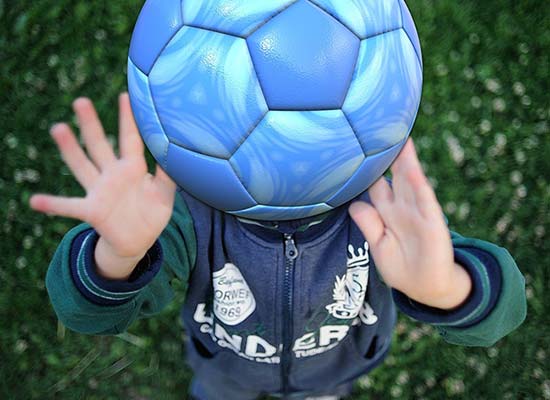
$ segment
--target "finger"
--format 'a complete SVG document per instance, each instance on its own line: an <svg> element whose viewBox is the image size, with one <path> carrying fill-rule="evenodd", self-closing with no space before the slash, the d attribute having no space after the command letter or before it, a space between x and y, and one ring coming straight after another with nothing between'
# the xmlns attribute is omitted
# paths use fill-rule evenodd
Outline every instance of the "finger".
<svg viewBox="0 0 550 400"><path fill-rule="evenodd" d="M99 172L93 164L86 156L83 150L77 141L71 129L67 124L61 123L53 126L51 130L51 134L59 149L64 161L80 184L87 190L94 182L99 175Z"/></svg>
<svg viewBox="0 0 550 400"><path fill-rule="evenodd" d="M111 146L106 137L102 126L92 102L86 98L79 98L73 103L73 107L78 119L80 128L86 147L91 159L101 171L110 164L116 161L116 157Z"/></svg>
<svg viewBox="0 0 550 400"><path fill-rule="evenodd" d="M413 205L415 201L415 197L414 190L409 181L409 174L414 173L421 168L417 158L412 139L409 139L405 145L397 158L391 167L394 193L396 201L401 201L408 204Z"/></svg>
<svg viewBox="0 0 550 400"><path fill-rule="evenodd" d="M408 170L402 170L396 175L392 175L393 188L396 201L404 203L409 207L416 207L414 190L410 183L410 176L416 173L417 169L413 168Z"/></svg>
<svg viewBox="0 0 550 400"><path fill-rule="evenodd" d="M443 212L434 191L425 175L418 170L408 175L410 184L413 189L415 197L415 202L420 214L426 218L438 218L443 216Z"/></svg>
<svg viewBox="0 0 550 400"><path fill-rule="evenodd" d="M371 201L375 207L381 215L384 220L389 216L391 204L393 203L394 197L392 189L387 181L383 175L368 189L368 193Z"/></svg>
<svg viewBox="0 0 550 400"><path fill-rule="evenodd" d="M177 186L177 185L163 169L157 164L155 174L154 181L166 189L170 191L175 191Z"/></svg>
<svg viewBox="0 0 550 400"><path fill-rule="evenodd" d="M79 220L86 221L87 209L85 206L83 198L72 198L48 195L40 194L31 196L30 205L34 210L47 214L79 219Z"/></svg>
<svg viewBox="0 0 550 400"><path fill-rule="evenodd" d="M384 235L385 227L382 218L376 209L367 203L360 201L358 201L351 204L349 208L349 213L352 218L361 231L365 238L372 248L376 248Z"/></svg>
<svg viewBox="0 0 550 400"><path fill-rule="evenodd" d="M397 174L399 170L407 170L414 166L416 161L418 162L414 145L412 138L409 138L403 147L398 156L393 163L391 167L392 174Z"/></svg>
<svg viewBox="0 0 550 400"><path fill-rule="evenodd" d="M124 93L119 96L119 130L120 152L121 157L138 156L143 157L144 149L143 143L138 131L132 111L128 94Z"/></svg>

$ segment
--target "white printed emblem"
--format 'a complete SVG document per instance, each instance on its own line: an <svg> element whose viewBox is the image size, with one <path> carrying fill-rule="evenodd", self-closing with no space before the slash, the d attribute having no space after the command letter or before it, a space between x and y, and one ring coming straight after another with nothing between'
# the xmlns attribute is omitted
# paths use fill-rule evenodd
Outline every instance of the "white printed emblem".
<svg viewBox="0 0 550 400"><path fill-rule="evenodd" d="M223 269L213 273L214 301L214 313L217 318L224 323L231 326L239 324L251 315L257 306L253 295L247 283L238 268L233 263L226 263Z"/></svg>
<svg viewBox="0 0 550 400"><path fill-rule="evenodd" d="M348 247L347 273L340 277L337 276L333 292L333 297L334 303L327 305L326 308L331 315L339 319L349 319L357 317L364 306L365 297L367 290L369 274L369 261L368 244L365 240L364 248L357 248L357 254L351 243ZM376 316L371 315L369 319L370 325L377 320Z"/></svg>

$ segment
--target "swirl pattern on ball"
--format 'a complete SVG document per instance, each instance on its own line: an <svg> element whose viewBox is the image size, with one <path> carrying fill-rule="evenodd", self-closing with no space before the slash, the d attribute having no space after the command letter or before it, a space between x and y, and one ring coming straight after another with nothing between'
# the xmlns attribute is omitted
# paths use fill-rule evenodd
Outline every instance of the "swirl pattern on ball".
<svg viewBox="0 0 550 400"><path fill-rule="evenodd" d="M265 114L268 110L250 58L245 40L216 32L184 26L168 44L149 74L151 91L165 132L175 144L194 151L221 158L229 158L243 140L248 132Z"/></svg>
<svg viewBox="0 0 550 400"><path fill-rule="evenodd" d="M128 65L129 92L140 133L155 158L181 188L212 207L251 219L276 220L295 219L322 213L346 203L368 188L391 165L410 133L420 102L422 79L422 65L419 41L411 15L403 0L242 0L147 0L138 19L132 39Z"/></svg>
<svg viewBox="0 0 550 400"><path fill-rule="evenodd" d="M388 148L402 141L407 135L410 129L411 121L414 121L420 99L421 87L421 70L413 47L403 30L394 30L362 41L356 71L342 109L347 116L359 139L366 150L367 155L375 154Z"/></svg>
<svg viewBox="0 0 550 400"><path fill-rule="evenodd" d="M365 158L360 144L341 110L328 111L270 111L230 160L238 176L250 193L260 204L274 206L301 206L324 202L337 192L353 174Z"/></svg>
<svg viewBox="0 0 550 400"><path fill-rule="evenodd" d="M336 18L361 39L363 39L401 28L402 26L402 19L400 5L398 0L349 0L345 1L337 0L310 0L325 10Z"/></svg>

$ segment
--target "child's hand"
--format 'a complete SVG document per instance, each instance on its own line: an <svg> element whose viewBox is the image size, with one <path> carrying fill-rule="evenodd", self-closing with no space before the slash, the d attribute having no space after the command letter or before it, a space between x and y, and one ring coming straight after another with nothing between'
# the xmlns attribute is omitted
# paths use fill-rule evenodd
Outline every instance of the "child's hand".
<svg viewBox="0 0 550 400"><path fill-rule="evenodd" d="M113 279L125 279L130 275L135 266L153 244L167 225L171 216L174 202L176 185L157 165L156 176L149 175L144 154L144 146L135 124L127 94L122 94L119 99L119 130L120 158L116 157L110 144L106 138L100 121L90 100L85 98L78 99L72 104L78 119L81 132L88 154L86 155L68 125L63 123L52 126L51 133L65 162L77 180L86 189L86 198L70 198L47 195L33 195L29 203L33 209L44 213L79 219L92 225L100 236L95 253L99 273L105 277Z"/></svg>
<svg viewBox="0 0 550 400"><path fill-rule="evenodd" d="M457 306L466 299L471 289L471 279L465 270L454 262L453 249L449 232L444 219L442 210L417 158L412 139L408 141L391 168L393 177L392 189L386 180L382 177L368 189L372 205L362 202L354 202L348 211L369 243L371 252L378 270L387 284L419 302L431 306L443 309L449 309Z"/></svg>

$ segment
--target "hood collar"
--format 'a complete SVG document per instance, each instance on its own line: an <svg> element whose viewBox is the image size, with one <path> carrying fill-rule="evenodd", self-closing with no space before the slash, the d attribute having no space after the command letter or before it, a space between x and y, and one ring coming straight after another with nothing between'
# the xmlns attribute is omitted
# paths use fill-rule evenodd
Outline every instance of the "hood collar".
<svg viewBox="0 0 550 400"><path fill-rule="evenodd" d="M270 241L281 241L281 234L295 234L300 238L307 241L316 237L323 233L338 221L344 212L346 214L349 204L347 203L334 209L315 216L292 220L278 221L267 221L255 220L239 217L236 218L242 225L246 229L261 237Z"/></svg>

